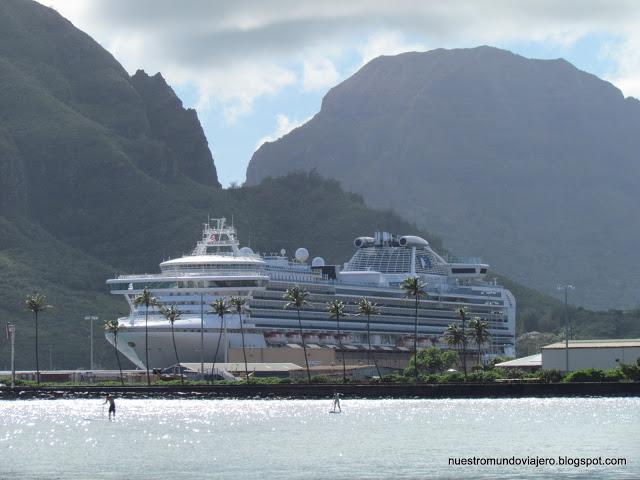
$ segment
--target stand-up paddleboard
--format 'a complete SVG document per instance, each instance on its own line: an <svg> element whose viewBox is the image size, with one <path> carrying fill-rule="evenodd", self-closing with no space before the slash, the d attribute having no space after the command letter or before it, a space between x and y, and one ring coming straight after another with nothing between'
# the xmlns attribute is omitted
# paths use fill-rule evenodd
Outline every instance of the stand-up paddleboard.
<svg viewBox="0 0 640 480"><path fill-rule="evenodd" d="M332 414L340 414L343 412L335 410L330 410L329 413Z"/></svg>

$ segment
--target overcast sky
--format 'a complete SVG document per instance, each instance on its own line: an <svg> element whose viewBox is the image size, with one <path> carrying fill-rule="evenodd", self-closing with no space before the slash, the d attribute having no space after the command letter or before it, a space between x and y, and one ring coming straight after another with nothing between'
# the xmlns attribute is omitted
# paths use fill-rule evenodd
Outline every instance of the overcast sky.
<svg viewBox="0 0 640 480"><path fill-rule="evenodd" d="M207 0L40 0L43 4L54 8L110 51L131 74L141 67L150 74L161 72L187 106L195 107L205 130L223 185L243 182L246 168L253 152L263 141L278 138L316 113L325 92L377 55L445 48L472 47L485 44L500 47L533 58L565 58L580 68L611 81L628 96L640 97L640 3L635 1L503 0L490 1L314 0L236 0L227 2Z"/></svg>

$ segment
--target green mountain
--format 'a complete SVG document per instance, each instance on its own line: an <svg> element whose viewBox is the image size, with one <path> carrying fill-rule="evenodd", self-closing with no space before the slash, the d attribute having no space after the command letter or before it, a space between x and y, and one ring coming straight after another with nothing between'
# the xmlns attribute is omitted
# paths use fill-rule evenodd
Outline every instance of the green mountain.
<svg viewBox="0 0 640 480"><path fill-rule="evenodd" d="M392 209L440 237L456 253L481 256L497 270L532 288L557 296L557 284L575 284L570 301L594 308L628 308L638 306L637 275L631 266L640 262L640 214L636 204L640 173L640 135L640 103L635 98L625 98L616 87L561 60L532 60L490 46L467 49L407 53L374 59L352 76L334 88L324 97L321 109L309 122L274 142L264 144L252 157L247 173L248 184L292 171L315 169L323 175L338 179L344 188L362 194L369 206Z"/></svg>
<svg viewBox="0 0 640 480"><path fill-rule="evenodd" d="M224 190L219 187L208 146L195 112L184 107L160 75L150 77L141 71L130 77L106 51L52 10L27 0L6 0L0 3L0 322L11 321L17 325L17 367L34 368L33 319L23 306L24 296L33 291L43 292L53 307L41 315L41 363L42 367L87 368L89 360L89 327L83 316L93 313L103 320L128 313L126 302L107 293L105 280L118 273L155 272L162 260L191 250L208 215L233 218L241 240L258 251L293 250L301 245L335 263L342 263L352 255L352 238L379 229L425 235L438 250L443 251L441 242L390 211L375 210L367 206L359 195L343 191L337 182L312 173L265 180L258 185ZM561 317L561 305L556 300L509 283L526 315L526 329L556 330ZM95 331L97 365L115 366L114 350L105 343L99 327ZM0 339L0 370L9 369L9 345ZM605 324L596 316L595 327Z"/></svg>

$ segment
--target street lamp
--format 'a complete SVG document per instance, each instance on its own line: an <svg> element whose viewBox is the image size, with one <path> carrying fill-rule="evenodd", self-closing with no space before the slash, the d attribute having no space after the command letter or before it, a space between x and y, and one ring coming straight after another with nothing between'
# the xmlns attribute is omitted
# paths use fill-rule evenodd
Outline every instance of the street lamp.
<svg viewBox="0 0 640 480"><path fill-rule="evenodd" d="M90 323L90 370L94 371L93 370L94 368L94 364L93 341L93 322L99 319L99 317L94 315L88 315L84 317L84 321L89 321Z"/></svg>
<svg viewBox="0 0 640 480"><path fill-rule="evenodd" d="M574 290L575 288L573 285L567 284L556 287L559 290L564 290L565 302L564 318L565 328L565 352L566 372L569 372L569 335L568 312L568 289Z"/></svg>

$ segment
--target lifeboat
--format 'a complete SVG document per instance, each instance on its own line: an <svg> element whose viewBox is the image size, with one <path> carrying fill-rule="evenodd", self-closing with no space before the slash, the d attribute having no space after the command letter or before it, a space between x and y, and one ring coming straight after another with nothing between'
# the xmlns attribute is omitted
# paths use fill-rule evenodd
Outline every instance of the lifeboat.
<svg viewBox="0 0 640 480"><path fill-rule="evenodd" d="M349 344L353 342L353 337L349 334L338 334L340 335L336 335L336 337L337 341L342 343L343 344Z"/></svg>
<svg viewBox="0 0 640 480"><path fill-rule="evenodd" d="M280 332L269 332L264 335L265 339L265 341L269 344L286 344L287 342L287 336Z"/></svg>
<svg viewBox="0 0 640 480"><path fill-rule="evenodd" d="M332 334L320 334L318 343L322 345L332 345L336 344L336 339L334 335Z"/></svg>
<svg viewBox="0 0 640 480"><path fill-rule="evenodd" d="M287 342L288 343L301 343L301 337L299 333L300 332L287 332L286 336Z"/></svg>
<svg viewBox="0 0 640 480"><path fill-rule="evenodd" d="M317 334L307 333L303 335L306 344L307 343L319 343L319 337Z"/></svg>

